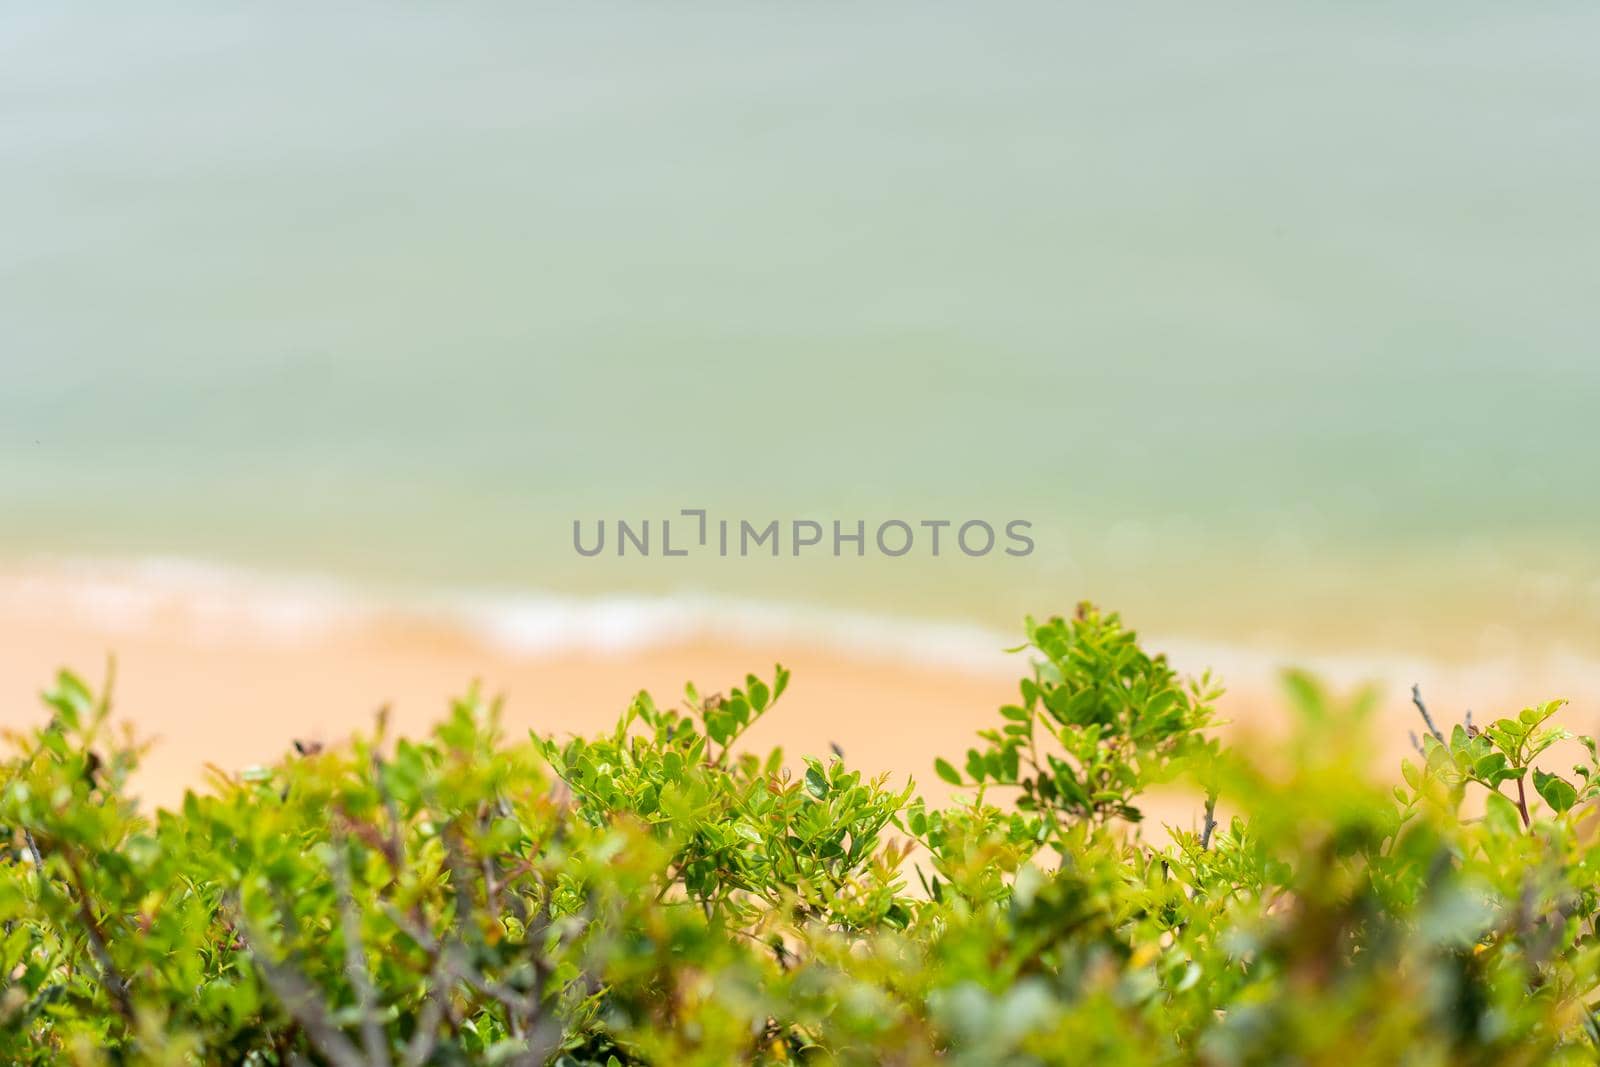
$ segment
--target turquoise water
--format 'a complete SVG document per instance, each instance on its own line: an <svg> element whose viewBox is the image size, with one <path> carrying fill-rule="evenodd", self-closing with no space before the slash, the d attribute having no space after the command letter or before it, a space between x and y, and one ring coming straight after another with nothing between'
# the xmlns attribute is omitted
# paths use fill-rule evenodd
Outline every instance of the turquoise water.
<svg viewBox="0 0 1600 1067"><path fill-rule="evenodd" d="M1527 638L1600 648L1599 327L1600 143L1591 134L1600 92L1600 10L1584 5L1208 9L1177 5L745 5L477 9L164 6L0 13L0 552L105 557L182 556L391 584L577 594L698 592L999 624L1091 596L1125 606L1149 627L1222 637L1469 653ZM660 516L695 505L732 517L1032 519L1038 548L1028 559L579 560L569 548L573 518Z"/></svg>

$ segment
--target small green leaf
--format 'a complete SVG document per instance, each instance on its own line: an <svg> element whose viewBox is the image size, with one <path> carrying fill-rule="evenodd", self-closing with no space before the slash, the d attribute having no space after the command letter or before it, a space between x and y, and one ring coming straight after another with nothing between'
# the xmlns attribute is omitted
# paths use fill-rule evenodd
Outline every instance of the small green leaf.
<svg viewBox="0 0 1600 1067"><path fill-rule="evenodd" d="M1505 754L1498 752L1492 752L1476 760L1473 769L1474 774L1478 777L1493 784L1499 780L1498 776L1507 766L1507 760Z"/></svg>
<svg viewBox="0 0 1600 1067"><path fill-rule="evenodd" d="M1491 792L1486 799L1485 810L1485 822L1498 834L1504 836L1513 836L1519 834L1522 829L1521 817L1516 806L1501 793Z"/></svg>
<svg viewBox="0 0 1600 1067"><path fill-rule="evenodd" d="M1577 800L1577 791L1572 785L1558 775L1547 774L1534 768L1533 775L1536 790L1549 806L1558 814L1569 810Z"/></svg>
<svg viewBox="0 0 1600 1067"><path fill-rule="evenodd" d="M933 764L937 775L946 782L958 786L962 784L962 779L960 774L952 764L942 758L937 758Z"/></svg>
<svg viewBox="0 0 1600 1067"><path fill-rule="evenodd" d="M1402 776L1406 783L1414 790L1420 788L1421 772L1410 760L1402 760L1401 766Z"/></svg>
<svg viewBox="0 0 1600 1067"><path fill-rule="evenodd" d="M731 716L719 710L707 712L705 718L705 724L706 734L713 740L720 744L724 744L732 734L734 723Z"/></svg>

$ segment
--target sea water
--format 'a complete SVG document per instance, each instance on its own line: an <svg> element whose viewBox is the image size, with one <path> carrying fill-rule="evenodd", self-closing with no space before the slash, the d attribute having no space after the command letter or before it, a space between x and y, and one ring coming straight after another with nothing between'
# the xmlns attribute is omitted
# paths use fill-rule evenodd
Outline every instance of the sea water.
<svg viewBox="0 0 1600 1067"><path fill-rule="evenodd" d="M0 14L0 551L7 559L180 560L433 595L508 598L558 630L570 604L760 605L1002 628L1092 596L1156 630L1218 640L1465 657L1529 646L1600 650L1600 355L1600 200L1598 10L1587 4L1193 8L1180 4L219 5L158 4L13 8ZM1029 520L1032 554L583 556L572 550L572 522L663 520L688 507L748 521Z"/></svg>

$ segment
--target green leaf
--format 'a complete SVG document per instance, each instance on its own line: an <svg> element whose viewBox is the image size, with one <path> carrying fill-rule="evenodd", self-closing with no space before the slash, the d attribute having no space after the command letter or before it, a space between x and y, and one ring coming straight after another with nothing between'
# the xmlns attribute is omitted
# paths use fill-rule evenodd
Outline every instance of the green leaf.
<svg viewBox="0 0 1600 1067"><path fill-rule="evenodd" d="M69 729L78 729L82 716L90 710L94 700L88 687L78 676L66 670L58 672L56 687L43 695L44 702L55 709L63 726Z"/></svg>
<svg viewBox="0 0 1600 1067"><path fill-rule="evenodd" d="M1525 761L1529 762L1555 744L1562 741L1570 740L1572 736L1569 731L1561 728L1548 728L1537 732L1530 737Z"/></svg>
<svg viewBox="0 0 1600 1067"><path fill-rule="evenodd" d="M938 777L950 784L960 786L963 780L958 770L950 763L942 758L937 758L934 762L934 767Z"/></svg>
<svg viewBox="0 0 1600 1067"><path fill-rule="evenodd" d="M706 712L705 723L706 734L713 740L720 744L726 743L733 731L735 725L731 716L720 710Z"/></svg>
<svg viewBox="0 0 1600 1067"><path fill-rule="evenodd" d="M1558 775L1547 774L1534 768L1533 775L1536 791L1557 814L1568 811L1575 803L1577 798L1577 791L1572 785Z"/></svg>
<svg viewBox="0 0 1600 1067"><path fill-rule="evenodd" d="M1504 754L1496 751L1488 754L1475 761L1472 772L1478 777L1492 784L1498 782L1500 773L1507 768L1507 760Z"/></svg>
<svg viewBox="0 0 1600 1067"><path fill-rule="evenodd" d="M813 796L820 800L825 798L828 793L828 782L825 775L815 766L807 768L804 778L805 787Z"/></svg>
<svg viewBox="0 0 1600 1067"><path fill-rule="evenodd" d="M1486 800L1485 809L1485 823L1500 836L1514 836L1520 834L1522 830L1521 816L1515 804L1499 792L1490 792Z"/></svg>
<svg viewBox="0 0 1600 1067"><path fill-rule="evenodd" d="M1414 790L1420 788L1421 778L1421 772L1410 760L1402 760L1401 766L1402 776L1406 783Z"/></svg>

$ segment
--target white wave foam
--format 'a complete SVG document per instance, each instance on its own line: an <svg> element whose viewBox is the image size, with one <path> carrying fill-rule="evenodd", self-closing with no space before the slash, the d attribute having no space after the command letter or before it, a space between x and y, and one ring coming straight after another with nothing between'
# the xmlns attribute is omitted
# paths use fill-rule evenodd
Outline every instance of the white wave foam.
<svg viewBox="0 0 1600 1067"><path fill-rule="evenodd" d="M854 653L969 670L1011 669L1004 648L1017 642L989 629L964 623L916 621L795 605L689 594L663 597L605 596L586 598L546 595L519 597L492 596L458 599L452 607L456 617L506 651L525 654L558 651L616 651L652 647L700 639L771 642L792 639Z"/></svg>
<svg viewBox="0 0 1600 1067"><path fill-rule="evenodd" d="M124 634L155 625L178 627L186 636L203 642L236 636L282 643L313 642L337 631L349 631L387 619L448 625L477 637L503 653L531 656L579 652L615 653L704 639L759 641L801 640L853 653L971 670L1010 669L1003 648L1016 640L978 626L952 622L924 622L784 604L691 594L666 596L610 595L583 597L540 592L513 595L463 591L417 593L367 588L321 576L270 574L189 559L161 557L131 560L63 559L34 560L21 569L0 574L0 606L16 611L43 604L68 611L89 624Z"/></svg>
<svg viewBox="0 0 1600 1067"><path fill-rule="evenodd" d="M189 559L158 557L131 560L57 559L34 561L18 571L0 574L0 604L16 610L44 604L69 611L84 621L117 632L130 632L154 625L178 626L189 637L204 641L239 634L274 642L289 643L316 639L340 627L364 623L373 611L350 587L322 578L262 574Z"/></svg>
<svg viewBox="0 0 1600 1067"><path fill-rule="evenodd" d="M89 624L125 634L151 626L178 627L185 637L202 643L246 639L282 644L313 643L328 636L394 620L448 626L471 635L504 654L533 657L567 653L618 653L702 640L769 644L804 643L856 657L1014 677L1022 664L1004 650L1021 642L1018 635L958 621L931 621L699 594L662 596L608 595L585 597L538 592L503 594L466 591L410 592L369 588L321 576L271 574L194 560L161 557L131 560L41 559L0 574L0 611L25 612L42 604L70 611ZM1461 667L1403 655L1305 655L1293 650L1147 635L1147 647L1165 650L1176 667L1192 675L1210 667L1223 680L1264 679L1294 665L1306 668L1339 685L1376 681L1389 685L1448 680L1455 687L1497 692L1535 672L1557 678L1600 678L1600 662L1562 650L1549 651L1537 664L1502 657Z"/></svg>

